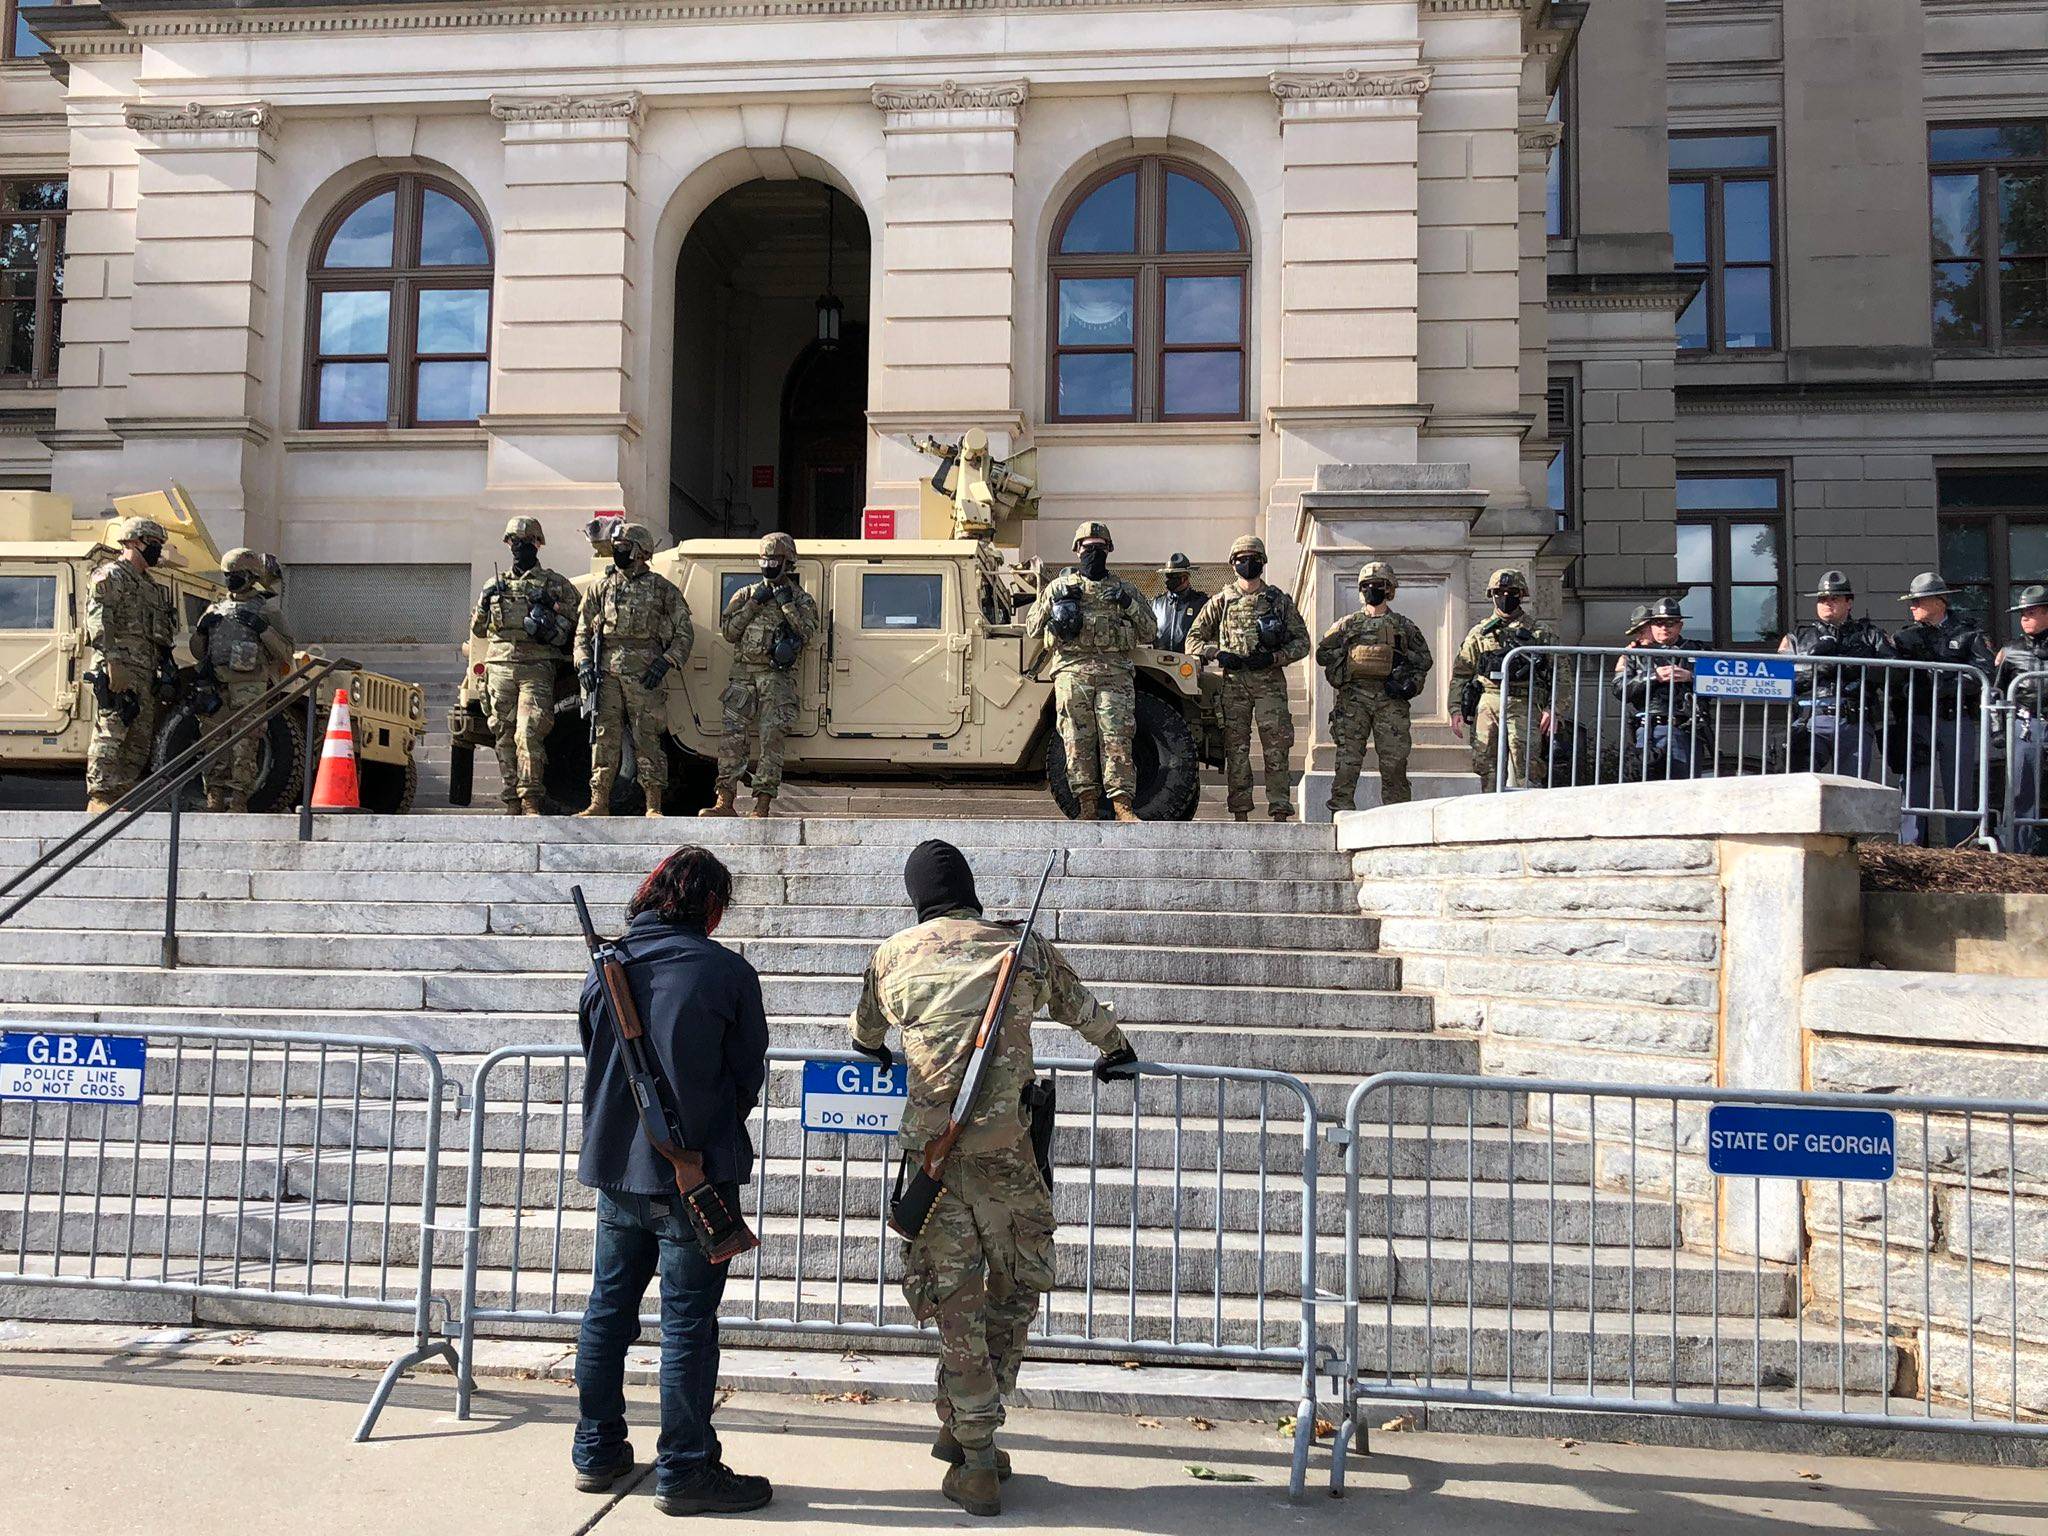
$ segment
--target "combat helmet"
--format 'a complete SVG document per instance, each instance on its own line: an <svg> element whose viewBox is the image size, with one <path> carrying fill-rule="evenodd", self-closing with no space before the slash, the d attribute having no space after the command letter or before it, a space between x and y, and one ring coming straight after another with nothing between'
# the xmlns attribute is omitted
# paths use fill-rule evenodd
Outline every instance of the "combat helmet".
<svg viewBox="0 0 2048 1536"><path fill-rule="evenodd" d="M1504 567L1491 572L1486 590L1490 594L1509 591L1514 591L1526 594L1531 590L1527 575L1520 568Z"/></svg>
<svg viewBox="0 0 2048 1536"><path fill-rule="evenodd" d="M282 567L275 556L244 547L238 547L227 552L222 561L222 575L246 574L254 581L274 586L282 577Z"/></svg>
<svg viewBox="0 0 2048 1536"><path fill-rule="evenodd" d="M110 542L117 546L133 542L163 544L168 541L168 535L161 525L152 519L144 517L127 517L118 520L113 524L109 534Z"/></svg>
<svg viewBox="0 0 2048 1536"><path fill-rule="evenodd" d="M1832 597L1852 597L1856 595L1853 583L1845 572L1831 569L1822 573L1813 592L1806 595L1816 599Z"/></svg>
<svg viewBox="0 0 2048 1536"><path fill-rule="evenodd" d="M1104 544L1107 550L1113 552L1115 546L1108 525L1098 521L1083 522L1077 527L1071 546L1077 550L1086 542L1098 540Z"/></svg>
<svg viewBox="0 0 2048 1536"><path fill-rule="evenodd" d="M624 522L612 533L610 542L615 554L621 546L628 546L635 551L639 559L647 559L654 551L654 538L649 528L644 524L636 522Z"/></svg>
<svg viewBox="0 0 2048 1536"><path fill-rule="evenodd" d="M1268 559L1267 550L1262 538L1255 535L1245 534L1235 539L1230 547L1228 558L1233 562L1242 555L1254 555L1262 561Z"/></svg>
<svg viewBox="0 0 2048 1536"><path fill-rule="evenodd" d="M538 545L546 543L539 519L529 516L515 516L506 523L501 542L510 542L521 539L529 540Z"/></svg>
<svg viewBox="0 0 2048 1536"><path fill-rule="evenodd" d="M1361 569L1357 579L1357 586L1362 590L1371 582L1377 581L1385 585L1390 592L1398 591L1399 581L1391 565L1383 560L1368 561Z"/></svg>
<svg viewBox="0 0 2048 1536"><path fill-rule="evenodd" d="M758 559L792 561L798 556L794 538L785 532L777 531L763 535L758 548Z"/></svg>

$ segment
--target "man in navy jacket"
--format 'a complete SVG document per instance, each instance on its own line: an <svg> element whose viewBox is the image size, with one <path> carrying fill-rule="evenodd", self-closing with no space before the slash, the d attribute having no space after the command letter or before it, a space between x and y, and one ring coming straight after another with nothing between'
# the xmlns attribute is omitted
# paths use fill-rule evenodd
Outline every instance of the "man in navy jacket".
<svg viewBox="0 0 2048 1536"><path fill-rule="evenodd" d="M660 1435L656 1460L656 1503L667 1515L737 1512L763 1507L773 1494L767 1478L740 1476L724 1466L712 1419L719 1361L717 1314L729 1266L710 1264L679 1209L671 1168L644 1139L600 983L587 977L579 1007L579 1028L586 1057L579 1181L598 1191L592 1287L580 1332L576 1372L580 1414L573 1455L579 1489L603 1493L633 1469L622 1388L626 1352L638 1334L640 1302L656 1273L661 1281ZM637 891L619 948L681 1144L704 1154L706 1177L735 1208L754 1161L746 1120L763 1091L768 1035L759 977L750 963L710 938L731 900L731 874L709 850L686 846L664 860Z"/></svg>

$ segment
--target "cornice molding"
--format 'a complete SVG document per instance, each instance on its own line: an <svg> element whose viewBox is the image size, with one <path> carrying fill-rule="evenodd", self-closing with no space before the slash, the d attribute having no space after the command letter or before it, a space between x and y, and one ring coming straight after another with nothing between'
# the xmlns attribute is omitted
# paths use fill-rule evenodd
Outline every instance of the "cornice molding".
<svg viewBox="0 0 2048 1536"><path fill-rule="evenodd" d="M871 88L871 100L876 108L888 113L975 111L1020 111L1028 98L1028 82L1023 77L997 81L962 83L951 80L934 83L880 83Z"/></svg>
<svg viewBox="0 0 2048 1536"><path fill-rule="evenodd" d="M1773 397L1763 394L1716 394L1702 398L1693 394L1681 383L1675 393L1675 411L1683 416L1723 416L1917 412L1925 414L1943 410L2041 412L2048 401L2048 387L2032 393L1988 394L1913 390L1896 394L1858 393Z"/></svg>
<svg viewBox="0 0 2048 1536"><path fill-rule="evenodd" d="M211 105L193 102L180 105L142 103L125 105L123 116L129 130L146 134L216 132L251 132L270 134L276 131L278 116L275 108L266 103Z"/></svg>
<svg viewBox="0 0 2048 1536"><path fill-rule="evenodd" d="M1352 67L1339 73L1276 72L1268 78L1271 92L1282 104L1309 101L1339 101L1397 99L1419 99L1429 88L1433 71L1428 68L1410 68L1381 71L1362 71Z"/></svg>
<svg viewBox="0 0 2048 1536"><path fill-rule="evenodd" d="M493 118L510 123L619 121L636 123L640 118L642 97L635 91L586 95L564 94L539 97L492 95L488 107Z"/></svg>

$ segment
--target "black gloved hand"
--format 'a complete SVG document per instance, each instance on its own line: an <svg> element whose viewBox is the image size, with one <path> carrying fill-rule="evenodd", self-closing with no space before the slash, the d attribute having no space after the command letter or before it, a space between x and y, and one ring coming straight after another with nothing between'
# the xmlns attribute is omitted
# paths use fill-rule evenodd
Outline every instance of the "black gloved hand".
<svg viewBox="0 0 2048 1536"><path fill-rule="evenodd" d="M485 587L480 594L479 606L505 594L509 591L509 586L503 577L498 577Z"/></svg>
<svg viewBox="0 0 2048 1536"><path fill-rule="evenodd" d="M587 663L577 669L578 689L585 694L595 693L599 689L600 679L598 669L593 665Z"/></svg>
<svg viewBox="0 0 2048 1536"><path fill-rule="evenodd" d="M1100 1082L1120 1081L1134 1079L1139 1075L1135 1068L1138 1057L1133 1047L1126 1045L1118 1050L1106 1053L1099 1058L1092 1068L1093 1075Z"/></svg>
<svg viewBox="0 0 2048 1536"><path fill-rule="evenodd" d="M261 636L270 626L269 621L262 614L246 609L239 609L235 615L236 620L253 634Z"/></svg>
<svg viewBox="0 0 2048 1536"><path fill-rule="evenodd" d="M670 659L666 655L655 658L640 678L640 685L643 689L652 690L660 686L672 665Z"/></svg>
<svg viewBox="0 0 2048 1536"><path fill-rule="evenodd" d="M1115 596L1115 600L1118 606L1126 610L1130 609L1135 603L1137 594L1133 588L1127 584L1119 584Z"/></svg>
<svg viewBox="0 0 2048 1536"><path fill-rule="evenodd" d="M194 633L197 639L204 640L217 625L220 621L220 614L210 609L204 613L195 626Z"/></svg>
<svg viewBox="0 0 2048 1536"><path fill-rule="evenodd" d="M1224 651L1219 653L1216 659L1219 666L1226 672L1231 672L1244 668L1247 664L1246 657L1232 652Z"/></svg>
<svg viewBox="0 0 2048 1536"><path fill-rule="evenodd" d="M886 1043L868 1047L855 1041L853 1047L858 1053L871 1059L885 1071L892 1070L895 1064L894 1055Z"/></svg>
<svg viewBox="0 0 2048 1536"><path fill-rule="evenodd" d="M767 581L763 580L750 590L750 599L757 604L764 605L775 601L775 590L772 584Z"/></svg>
<svg viewBox="0 0 2048 1536"><path fill-rule="evenodd" d="M1242 665L1248 670L1258 671L1268 669L1277 664L1273 652L1261 650L1243 658Z"/></svg>

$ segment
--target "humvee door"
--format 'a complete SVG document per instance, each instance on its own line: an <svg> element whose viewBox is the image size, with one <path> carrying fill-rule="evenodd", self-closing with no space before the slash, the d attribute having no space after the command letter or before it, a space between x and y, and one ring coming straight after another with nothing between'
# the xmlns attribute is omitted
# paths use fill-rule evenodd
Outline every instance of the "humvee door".
<svg viewBox="0 0 2048 1536"><path fill-rule="evenodd" d="M77 681L82 669L80 616L75 585L78 573L68 564L0 562L0 731L53 734L69 724L79 703Z"/></svg>
<svg viewBox="0 0 2048 1536"><path fill-rule="evenodd" d="M829 619L831 634L828 734L844 737L945 738L958 733L968 710L965 617L957 561L904 562L892 559L886 563L845 560L834 565Z"/></svg>
<svg viewBox="0 0 2048 1536"><path fill-rule="evenodd" d="M697 638L690 661L685 668L686 694L699 727L713 741L722 734L723 713L720 698L731 673L732 649L718 633L724 609L734 593L761 580L756 561L749 557L737 559L695 559L685 589ZM817 733L821 708L821 658L825 638L821 632L806 649L797 669L799 716L789 735L808 736ZM800 583L826 609L826 598L820 591L821 567L815 560L799 559L797 569ZM698 607L700 591L711 600L708 614ZM705 584L715 583L715 598Z"/></svg>

